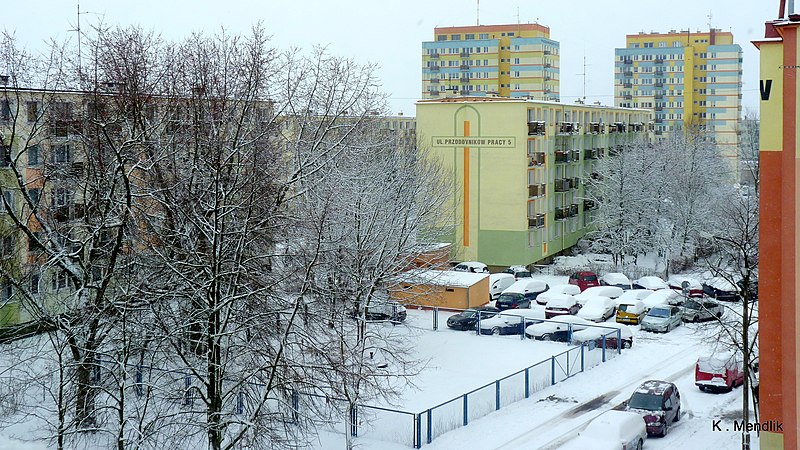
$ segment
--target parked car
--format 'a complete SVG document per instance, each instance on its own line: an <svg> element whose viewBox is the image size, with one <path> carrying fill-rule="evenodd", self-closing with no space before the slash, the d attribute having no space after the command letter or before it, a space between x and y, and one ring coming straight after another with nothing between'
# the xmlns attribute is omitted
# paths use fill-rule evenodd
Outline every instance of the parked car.
<svg viewBox="0 0 800 450"><path fill-rule="evenodd" d="M591 421L575 440L571 442L564 448L584 450L588 449L597 450L641 450L644 442L647 437L647 431L640 415L634 412L613 410L608 410Z"/></svg>
<svg viewBox="0 0 800 450"><path fill-rule="evenodd" d="M624 302L632 303L638 300L643 300L655 291L646 289L642 289L634 288L636 289L627 290L623 292L623 294L615 299L617 305L618 305Z"/></svg>
<svg viewBox="0 0 800 450"><path fill-rule="evenodd" d="M731 353L719 353L712 355L699 357L696 364L695 377L695 383L701 391L718 392L722 391L729 392L734 388L743 384L744 379L743 364L741 357Z"/></svg>
<svg viewBox="0 0 800 450"><path fill-rule="evenodd" d="M452 270L462 272L485 273L489 273L489 270L487 266L480 262L468 261L457 264Z"/></svg>
<svg viewBox="0 0 800 450"><path fill-rule="evenodd" d="M504 290L511 286L516 280L514 276L506 273L498 273L496 274L491 274L489 277L489 286L490 300L496 300Z"/></svg>
<svg viewBox="0 0 800 450"><path fill-rule="evenodd" d="M618 349L618 341L617 330L619 330L619 336L621 340L623 349L631 348L633 344L633 336L632 332L628 326L611 322L612 323L604 323L596 327L592 327L573 333L573 343L577 345L587 343L591 343L591 348L602 347L603 343L603 336L605 336L605 345L607 349Z"/></svg>
<svg viewBox="0 0 800 450"><path fill-rule="evenodd" d="M633 281L633 289L646 289L650 290L665 289L670 287L664 280L659 277L655 276L645 276Z"/></svg>
<svg viewBox="0 0 800 450"><path fill-rule="evenodd" d="M625 411L637 412L643 418L648 434L666 436L670 424L680 420L680 409L681 405L680 394L675 384L666 381L654 380L648 380L643 383L634 391L629 400L625 402Z"/></svg>
<svg viewBox="0 0 800 450"><path fill-rule="evenodd" d="M544 281L531 279L528 278L517 281L502 292L495 303L495 307L501 310L520 308L529 308L536 299L538 295L547 290L548 286Z"/></svg>
<svg viewBox="0 0 800 450"><path fill-rule="evenodd" d="M576 285L580 288L581 292L591 287L600 286L600 284L597 276L594 272L586 271L580 271L572 274L569 278L568 283L571 284Z"/></svg>
<svg viewBox="0 0 800 450"><path fill-rule="evenodd" d="M533 305L533 307L528 309L517 309L501 312L493 317L486 320L481 320L480 327L480 333L483 335L505 335L522 334L526 327L532 323L536 323L544 319L544 307L537 305Z"/></svg>
<svg viewBox="0 0 800 450"><path fill-rule="evenodd" d="M524 278L531 278L531 273L525 266L517 265L513 265L504 270L502 273L509 274L513 276L517 280Z"/></svg>
<svg viewBox="0 0 800 450"><path fill-rule="evenodd" d="M577 285L565 284L560 285L556 285L552 286L546 291L538 295L536 299L536 302L541 305L546 305L547 301L549 301L552 296L561 294L574 295L580 294L580 289Z"/></svg>
<svg viewBox="0 0 800 450"><path fill-rule="evenodd" d="M530 325L525 328L525 336L532 339L549 341L568 342L572 342L572 333L596 324L575 316L560 316L553 319Z"/></svg>
<svg viewBox="0 0 800 450"><path fill-rule="evenodd" d="M657 306L650 309L641 322L641 329L645 331L662 332L666 333L679 326L682 321L682 314L680 308L675 306L668 306Z"/></svg>
<svg viewBox="0 0 800 450"><path fill-rule="evenodd" d="M681 305L684 321L698 322L701 321L713 320L722 317L723 313L723 307L717 302L710 300L690 298Z"/></svg>
<svg viewBox="0 0 800 450"><path fill-rule="evenodd" d="M447 320L447 326L455 330L474 330L477 324L479 313L481 321L492 318L500 311L496 308L489 306L485 306L477 308L468 309L450 317Z"/></svg>
<svg viewBox="0 0 800 450"><path fill-rule="evenodd" d="M588 300L590 298L598 296L604 296L615 299L621 296L624 292L622 288L615 286L597 286L588 288L575 297L581 305L585 304Z"/></svg>
<svg viewBox="0 0 800 450"><path fill-rule="evenodd" d="M578 303L574 296L566 294L555 294L550 296L545 308L545 317L549 319L556 316L567 315L575 315L581 307Z"/></svg>
<svg viewBox="0 0 800 450"><path fill-rule="evenodd" d="M616 313L616 322L621 323L625 323L637 325L640 324L647 312L644 303L640 300L627 300L619 304Z"/></svg>
<svg viewBox="0 0 800 450"><path fill-rule="evenodd" d="M407 312L405 307L397 302L392 301L369 304L365 309L365 319L370 320L383 321L387 320L393 322L403 322L407 317Z"/></svg>
<svg viewBox="0 0 800 450"><path fill-rule="evenodd" d="M625 290L632 289L632 283L625 274L619 273L612 273L605 273L600 279L600 286L617 286Z"/></svg>
<svg viewBox="0 0 800 450"><path fill-rule="evenodd" d="M681 294L674 290L670 289L660 289L653 292L642 300L645 306L648 310L656 306L661 306L665 305L676 306L682 304L685 299Z"/></svg>
<svg viewBox="0 0 800 450"><path fill-rule="evenodd" d="M739 288L726 280L719 278L713 278L708 280L702 284L703 291L706 296L711 297L719 301L736 302L740 301L741 297L739 293Z"/></svg>
<svg viewBox="0 0 800 450"><path fill-rule="evenodd" d="M697 280L690 277L678 275L674 275L669 278L667 282L670 288L679 292L682 293L684 283L688 283L688 296L693 297L702 297L704 294L702 284Z"/></svg>
<svg viewBox="0 0 800 450"><path fill-rule="evenodd" d="M614 300L604 296L597 296L590 299L581 307L576 316L595 322L603 322L614 315L616 311L616 304Z"/></svg>

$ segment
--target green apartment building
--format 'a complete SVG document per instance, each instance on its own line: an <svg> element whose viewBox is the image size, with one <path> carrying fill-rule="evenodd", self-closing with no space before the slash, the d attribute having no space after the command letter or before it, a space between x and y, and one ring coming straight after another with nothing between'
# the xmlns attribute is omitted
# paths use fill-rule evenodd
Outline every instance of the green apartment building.
<svg viewBox="0 0 800 450"><path fill-rule="evenodd" d="M546 259L576 244L590 226L596 205L586 197L584 180L592 176L598 160L613 153L639 136L650 137L652 126L652 110L493 97L462 97L417 101L417 135L421 146L428 148L452 175L454 189L452 203L458 225L453 240L454 259L480 261L492 266L529 265Z"/></svg>

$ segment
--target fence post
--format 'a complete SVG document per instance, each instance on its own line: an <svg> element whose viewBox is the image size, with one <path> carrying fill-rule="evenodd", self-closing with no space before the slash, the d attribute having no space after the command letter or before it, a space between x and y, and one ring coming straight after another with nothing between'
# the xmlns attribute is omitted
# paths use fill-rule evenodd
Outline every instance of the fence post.
<svg viewBox="0 0 800 450"><path fill-rule="evenodd" d="M525 319L524 317L520 317L521 329L520 337L522 341L523 340L525 339Z"/></svg>
<svg viewBox="0 0 800 450"><path fill-rule="evenodd" d="M432 409L428 409L427 412L427 442L429 445L432 441Z"/></svg>
<svg viewBox="0 0 800 450"><path fill-rule="evenodd" d="M299 396L297 392L298 391L292 390L291 394L292 414L293 420L297 421L299 417Z"/></svg>
<svg viewBox="0 0 800 450"><path fill-rule="evenodd" d="M581 372L584 372L585 370L585 343L581 343Z"/></svg>
<svg viewBox="0 0 800 450"><path fill-rule="evenodd" d="M466 426L468 425L468 394L464 394L463 399L463 425Z"/></svg>
<svg viewBox="0 0 800 450"><path fill-rule="evenodd" d="M529 372L529 367L525 367L525 398L529 398L530 393Z"/></svg>
<svg viewBox="0 0 800 450"><path fill-rule="evenodd" d="M240 390L237 395L236 413L240 415L243 414L244 410L244 392Z"/></svg>
<svg viewBox="0 0 800 450"><path fill-rule="evenodd" d="M554 355L552 356L551 357L551 385L552 385L556 384L555 367L555 355Z"/></svg>
<svg viewBox="0 0 800 450"><path fill-rule="evenodd" d="M602 340L601 344L602 348L602 362L605 363L606 361L606 336L604 333L602 336Z"/></svg>
<svg viewBox="0 0 800 450"><path fill-rule="evenodd" d="M621 354L622 345L621 336L621 329L617 329L617 350L618 354Z"/></svg>
<svg viewBox="0 0 800 450"><path fill-rule="evenodd" d="M476 325L476 333L479 337L481 334L480 330L481 328L481 312L479 309L478 313Z"/></svg>
<svg viewBox="0 0 800 450"><path fill-rule="evenodd" d="M417 449L421 448L422 442L422 430L421 432L422 426L421 421L422 413L418 413L415 417L415 433L416 437L415 446Z"/></svg>
<svg viewBox="0 0 800 450"><path fill-rule="evenodd" d="M433 330L436 331L438 330L438 316L439 310L438 306L434 306L433 311Z"/></svg>
<svg viewBox="0 0 800 450"><path fill-rule="evenodd" d="M358 434L357 429L357 407L356 405L352 405L350 409L351 431L350 429L351 435L352 436L356 438Z"/></svg>
<svg viewBox="0 0 800 450"><path fill-rule="evenodd" d="M496 410L499 410L500 408L500 380L496 380L495 384L496 386Z"/></svg>

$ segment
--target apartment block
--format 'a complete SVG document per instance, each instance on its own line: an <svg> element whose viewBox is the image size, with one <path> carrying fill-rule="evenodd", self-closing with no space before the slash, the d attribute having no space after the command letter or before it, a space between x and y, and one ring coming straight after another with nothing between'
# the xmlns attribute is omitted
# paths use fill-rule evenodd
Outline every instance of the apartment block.
<svg viewBox="0 0 800 450"><path fill-rule="evenodd" d="M586 180L596 175L595 168L599 159L620 151L622 146L639 138L650 138L649 124L652 120L652 110L493 97L467 97L417 101L417 131L422 140L419 144L430 148L432 154L452 175L454 214L458 226L454 235L442 238L453 243L453 258L460 260L477 260L492 266L525 265L536 263L575 245L588 230L597 207L587 196Z"/></svg>
<svg viewBox="0 0 800 450"><path fill-rule="evenodd" d="M550 28L539 24L509 24L505 25L487 25L452 27L438 27L434 29L434 41L422 42L422 99L429 99L466 96L480 96L521 97L543 100L559 100L559 42L550 39Z"/></svg>
<svg viewBox="0 0 800 450"><path fill-rule="evenodd" d="M742 65L742 49L734 40L732 33L712 28L705 32L678 31L631 34L626 36L626 48L615 48L615 105L622 107L646 108L654 111L654 129L657 136L694 124L710 131L722 155L731 158L736 165L738 124L741 113Z"/></svg>

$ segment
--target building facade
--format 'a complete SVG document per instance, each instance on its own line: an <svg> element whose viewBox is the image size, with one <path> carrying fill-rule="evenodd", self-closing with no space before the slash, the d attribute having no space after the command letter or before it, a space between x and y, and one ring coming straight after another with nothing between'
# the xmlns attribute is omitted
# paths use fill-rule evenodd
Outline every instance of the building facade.
<svg viewBox="0 0 800 450"><path fill-rule="evenodd" d="M437 27L434 31L434 41L422 42L422 99L431 99L462 96L480 96L495 95L503 97L523 97L542 100L559 100L559 42L550 39L550 31L548 27L538 24L511 24L507 25L488 25L453 27Z"/></svg>
<svg viewBox="0 0 800 450"><path fill-rule="evenodd" d="M738 140L737 135L741 106L742 51L740 45L734 43L732 33L712 28L708 32L672 31L668 33L641 33L626 36L626 48L615 48L615 105L622 107L647 108L654 111L655 135L661 135L694 124L712 132L720 153L736 162Z"/></svg>
<svg viewBox="0 0 800 450"><path fill-rule="evenodd" d="M610 154L638 137L648 137L652 114L649 110L515 99L462 97L436 100L422 100L417 103L417 127L421 146L429 148L432 155L451 173L454 188L452 205L458 225L454 236L445 239L453 243L453 258L460 260L477 260L492 266L525 265L536 263L576 244L589 228L596 205L586 197L585 180L592 175L598 159Z"/></svg>
<svg viewBox="0 0 800 450"><path fill-rule="evenodd" d="M770 428L760 433L760 448L765 450L782 449L797 449L800 444L800 427L797 422L800 411L800 380L798 376L800 344L798 337L798 324L800 320L798 285L800 281L800 232L798 226L800 207L799 173L800 143L798 139L798 95L800 84L798 77L800 14L790 13L788 17L766 23L765 38L753 42L760 51L760 181L759 266L759 421L768 424L782 424L781 429ZM780 17L785 17L782 3Z"/></svg>

